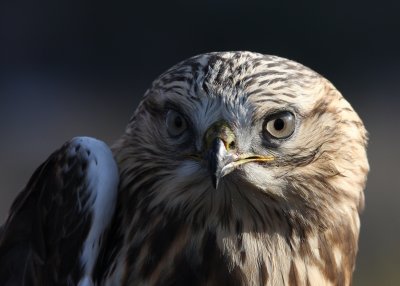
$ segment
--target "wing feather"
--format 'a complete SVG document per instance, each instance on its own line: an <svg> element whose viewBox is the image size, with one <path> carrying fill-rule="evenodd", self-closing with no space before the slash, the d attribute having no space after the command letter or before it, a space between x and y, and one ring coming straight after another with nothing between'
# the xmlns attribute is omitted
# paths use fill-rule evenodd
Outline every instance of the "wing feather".
<svg viewBox="0 0 400 286"><path fill-rule="evenodd" d="M55 152L35 171L24 190L19 194L12 205L9 216L0 231L0 285L77 285L81 281L85 286L92 278L92 273L105 232L109 226L114 212L118 186L118 170L112 154L107 145L95 139L86 137L76 137L63 145L60 149Z"/></svg>

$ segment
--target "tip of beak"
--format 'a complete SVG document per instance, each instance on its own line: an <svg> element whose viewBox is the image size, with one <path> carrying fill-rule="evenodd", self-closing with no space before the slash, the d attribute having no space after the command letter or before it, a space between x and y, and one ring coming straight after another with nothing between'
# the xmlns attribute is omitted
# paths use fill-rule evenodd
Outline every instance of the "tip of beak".
<svg viewBox="0 0 400 286"><path fill-rule="evenodd" d="M212 180L212 184L215 190L217 189L219 184L220 178L215 174L214 173L211 177L213 178L211 178Z"/></svg>

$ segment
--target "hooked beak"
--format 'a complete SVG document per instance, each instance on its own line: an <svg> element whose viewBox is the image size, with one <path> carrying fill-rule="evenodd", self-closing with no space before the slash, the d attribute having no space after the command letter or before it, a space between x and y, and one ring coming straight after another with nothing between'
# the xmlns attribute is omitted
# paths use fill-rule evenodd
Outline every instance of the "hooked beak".
<svg viewBox="0 0 400 286"><path fill-rule="evenodd" d="M217 190L221 178L222 178L230 173L240 165L250 162L269 162L274 160L274 156L260 156L252 154L246 154L238 155L232 147L236 146L234 133L232 131L226 123L218 122L209 128L205 135L205 140L206 146L205 158L212 182L213 187Z"/></svg>
<svg viewBox="0 0 400 286"><path fill-rule="evenodd" d="M208 151L206 157L208 164L208 169L210 173L213 187L217 189L219 183L219 179L231 172L232 170L229 171L226 167L234 161L233 155L227 152L225 145L221 138L215 138L212 142L211 147Z"/></svg>

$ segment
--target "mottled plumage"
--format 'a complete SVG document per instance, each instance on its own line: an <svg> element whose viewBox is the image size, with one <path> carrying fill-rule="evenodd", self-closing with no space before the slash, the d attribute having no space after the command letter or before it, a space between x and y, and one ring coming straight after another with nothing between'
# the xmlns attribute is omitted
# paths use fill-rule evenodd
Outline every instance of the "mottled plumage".
<svg viewBox="0 0 400 286"><path fill-rule="evenodd" d="M118 170L110 150L103 142L88 137L79 137L71 140L50 156L35 172L25 188L13 203L9 216L0 233L0 285L6 286L21 285L75 285L80 281L91 280L98 255L104 238L104 234L114 212L117 196ZM84 283L80 285L90 285Z"/></svg>
<svg viewBox="0 0 400 286"><path fill-rule="evenodd" d="M308 68L287 59L247 52L226 52L200 55L180 63L161 75L147 92L128 125L125 134L111 147L119 170L119 188L116 208L108 207L108 215L114 217L109 225L105 220L102 228L110 230L96 240L101 247L100 253L92 253L97 265L88 273L81 264L79 272L70 272L88 276L85 280L78 278L82 285L96 284L101 285L349 285L354 268L360 224L359 215L364 203L363 191L369 169L366 154L367 135L362 122L350 105L329 81ZM44 181L53 179L44 173L33 176ZM0 248L0 264L6 261L1 251L5 248L4 243ZM79 221L84 221L85 216L75 212ZM87 237L83 234L81 240L70 242L81 244ZM56 216L50 223L63 224ZM42 235L40 244L50 243ZM88 206L87 213L92 213L95 208ZM96 225L91 222L86 234ZM84 172L89 179L95 175ZM1 236L7 237L7 227ZM75 204L76 198L67 202Z"/></svg>

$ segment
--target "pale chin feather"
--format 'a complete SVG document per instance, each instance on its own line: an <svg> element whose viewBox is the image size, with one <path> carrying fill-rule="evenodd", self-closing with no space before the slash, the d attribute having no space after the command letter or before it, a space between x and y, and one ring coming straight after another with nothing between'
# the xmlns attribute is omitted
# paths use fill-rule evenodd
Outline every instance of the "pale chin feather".
<svg viewBox="0 0 400 286"><path fill-rule="evenodd" d="M256 163L249 163L242 166L241 165L243 173L243 178L257 189L275 197L284 197L285 195L282 188L285 184L285 182L282 176L279 177L274 174L272 169L268 167L261 166Z"/></svg>

